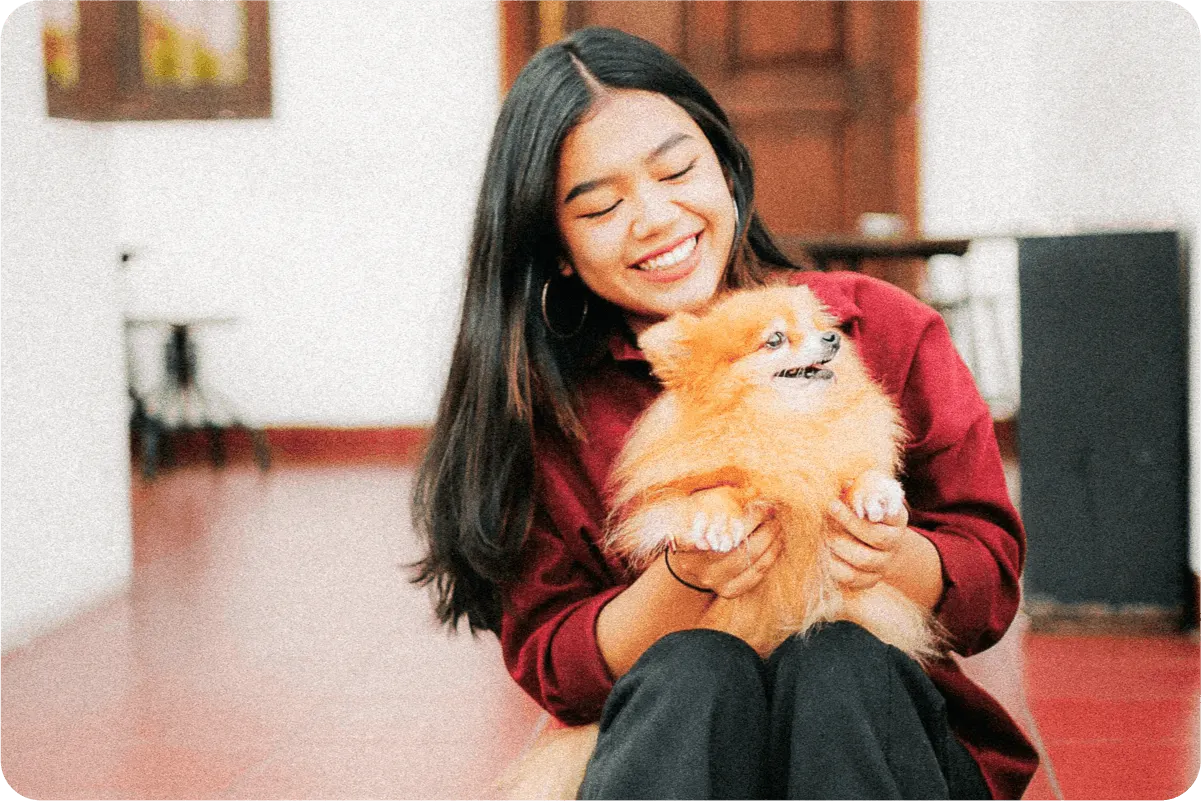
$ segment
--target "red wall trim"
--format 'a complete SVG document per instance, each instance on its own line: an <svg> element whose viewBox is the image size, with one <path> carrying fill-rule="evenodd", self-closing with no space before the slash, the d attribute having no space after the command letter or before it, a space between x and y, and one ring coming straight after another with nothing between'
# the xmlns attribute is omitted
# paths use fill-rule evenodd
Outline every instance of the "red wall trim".
<svg viewBox="0 0 1201 801"><path fill-rule="evenodd" d="M340 462L381 461L400 464L416 464L420 459L428 439L428 429L423 427L399 427L395 428L363 428L343 429L321 428L282 428L266 429L273 457L283 461L314 462ZM246 437L247 455L250 456L249 441Z"/></svg>
<svg viewBox="0 0 1201 801"><path fill-rule="evenodd" d="M273 464L317 463L381 463L412 466L418 463L428 440L429 429L417 426L381 428L265 428ZM208 461L210 456L208 435L200 430L172 434L173 464L190 464ZM248 433L237 429L224 432L223 439L228 463L253 462L253 447ZM135 458L140 453L135 441L133 448Z"/></svg>

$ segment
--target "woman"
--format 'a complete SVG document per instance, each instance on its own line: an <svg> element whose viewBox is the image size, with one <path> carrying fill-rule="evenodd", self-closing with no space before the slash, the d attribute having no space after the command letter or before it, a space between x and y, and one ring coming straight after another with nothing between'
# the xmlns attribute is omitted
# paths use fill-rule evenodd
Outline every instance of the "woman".
<svg viewBox="0 0 1201 801"><path fill-rule="evenodd" d="M447 387L416 488L415 517L430 546L417 580L435 587L441 621L497 632L509 671L536 701L566 724L601 721L601 733L581 791L589 797L1018 797L1038 762L1031 746L1006 714L948 660L927 671L853 624L838 623L784 644L765 662L737 637L705 627L712 595L734 597L756 585L779 549L772 521L748 516L748 552L679 551L635 574L601 550L605 478L627 430L660 389L634 343L637 332L676 311L700 307L729 289L779 281L807 284L838 319L874 375L897 400L911 437L904 458L909 517L867 524L843 507L831 512L844 531L833 547L839 579L852 588L887 580L935 613L959 653L982 651L1001 637L1016 612L1025 533L1008 500L989 414L937 315L896 288L858 275L801 272L777 249L755 212L748 154L710 94L676 61L647 41L594 27L541 50L518 76L500 112L479 200L462 319Z"/></svg>

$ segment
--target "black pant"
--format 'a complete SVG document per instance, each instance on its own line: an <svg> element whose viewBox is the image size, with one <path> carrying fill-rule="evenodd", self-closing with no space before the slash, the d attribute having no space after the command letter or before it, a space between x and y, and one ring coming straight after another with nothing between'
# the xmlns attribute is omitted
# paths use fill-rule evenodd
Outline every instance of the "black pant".
<svg viewBox="0 0 1201 801"><path fill-rule="evenodd" d="M580 791L582 798L832 798L989 798L977 764L948 729L944 699L915 661L853 623L836 622L785 642L765 662L740 638L708 629L676 632L657 641L615 685L602 714L599 739Z"/></svg>

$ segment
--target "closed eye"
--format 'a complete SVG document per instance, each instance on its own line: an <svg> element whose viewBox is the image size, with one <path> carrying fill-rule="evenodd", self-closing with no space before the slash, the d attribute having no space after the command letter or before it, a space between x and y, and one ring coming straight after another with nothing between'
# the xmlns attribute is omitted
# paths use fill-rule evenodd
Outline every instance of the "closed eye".
<svg viewBox="0 0 1201 801"><path fill-rule="evenodd" d="M622 201L618 200L609 207L599 211L580 215L578 217L590 219L603 217L615 209Z"/></svg>
<svg viewBox="0 0 1201 801"><path fill-rule="evenodd" d="M687 167L680 171L671 175L668 175L660 180L667 181L674 180L682 177L693 169L696 164L695 158Z"/></svg>

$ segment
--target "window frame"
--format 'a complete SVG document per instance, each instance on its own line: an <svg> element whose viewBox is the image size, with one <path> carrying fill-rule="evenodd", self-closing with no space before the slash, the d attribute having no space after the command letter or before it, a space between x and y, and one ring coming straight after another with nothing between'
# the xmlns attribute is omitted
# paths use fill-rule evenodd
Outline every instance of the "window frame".
<svg viewBox="0 0 1201 801"><path fill-rule="evenodd" d="M80 65L78 83L66 89L46 73L47 111L50 117L92 121L268 118L272 116L268 0L239 0L246 8L247 34L247 80L236 86L201 85L186 87L153 87L143 81L141 69L138 6L136 0L81 0L76 3L78 11L77 45Z"/></svg>

